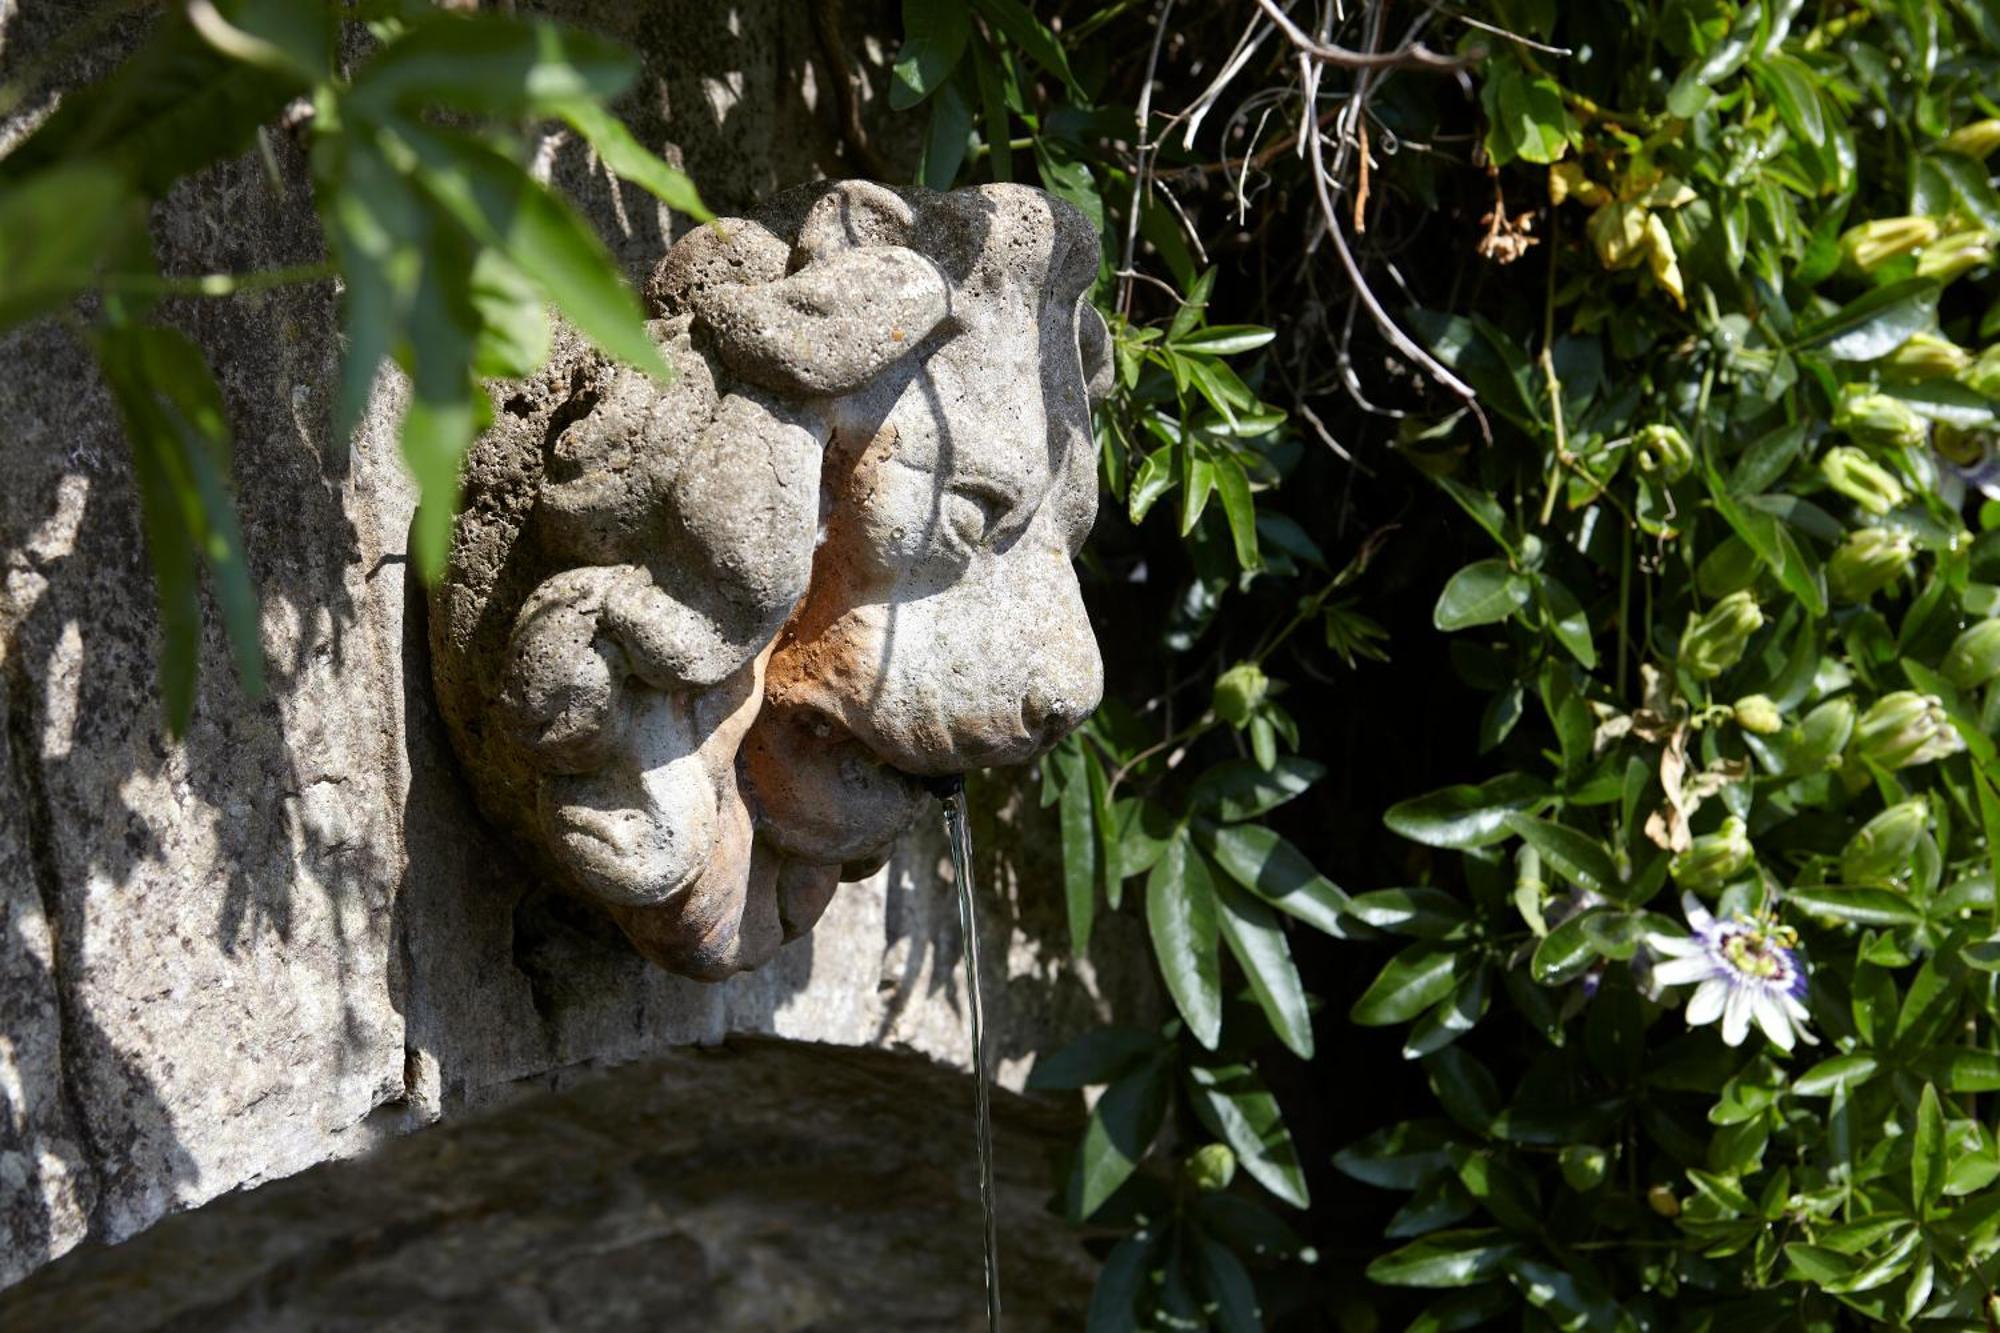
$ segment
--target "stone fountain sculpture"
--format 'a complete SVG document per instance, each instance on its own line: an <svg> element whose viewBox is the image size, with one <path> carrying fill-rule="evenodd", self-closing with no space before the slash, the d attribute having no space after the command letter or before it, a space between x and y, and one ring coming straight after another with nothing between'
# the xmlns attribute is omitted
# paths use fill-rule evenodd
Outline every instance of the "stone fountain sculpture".
<svg viewBox="0 0 2000 1333"><path fill-rule="evenodd" d="M1001 184L943 194L840 181L787 192L758 215L698 228L673 245L648 284L653 334L679 373L668 386L605 359L565 329L542 373L502 391L495 425L472 451L447 573L431 597L435 689L482 808L566 888L601 902L646 957L687 976L713 980L757 966L817 921L840 881L870 874L949 774L1032 760L1087 717L1101 696L1101 665L1071 563L1094 518L1097 476L1088 397L1109 385L1107 332L1085 295L1099 268L1098 236L1077 210L1035 189Z"/></svg>

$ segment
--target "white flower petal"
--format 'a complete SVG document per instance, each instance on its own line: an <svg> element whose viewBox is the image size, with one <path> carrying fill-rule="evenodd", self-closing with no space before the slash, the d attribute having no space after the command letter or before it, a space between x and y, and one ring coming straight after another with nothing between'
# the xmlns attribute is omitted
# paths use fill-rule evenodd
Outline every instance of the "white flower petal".
<svg viewBox="0 0 2000 1333"><path fill-rule="evenodd" d="M1722 1036L1726 1044L1733 1047L1741 1045L1747 1035L1754 1003L1752 992L1746 987L1740 985L1730 988L1723 1010Z"/></svg>
<svg viewBox="0 0 2000 1333"><path fill-rule="evenodd" d="M1790 1018L1776 994L1766 991L1757 995L1752 1006L1753 1017L1768 1039L1781 1050L1789 1051L1795 1046Z"/></svg>
<svg viewBox="0 0 2000 1333"><path fill-rule="evenodd" d="M1653 970L1653 978L1660 986L1674 986L1699 982L1716 975L1716 968L1713 962L1705 956L1683 957L1656 964Z"/></svg>
<svg viewBox="0 0 2000 1333"><path fill-rule="evenodd" d="M1715 923L1712 916L1691 892L1685 892L1682 896L1682 904L1685 917L1695 931L1704 933L1712 929Z"/></svg>
<svg viewBox="0 0 2000 1333"><path fill-rule="evenodd" d="M1684 1017L1689 1027L1700 1026L1712 1022L1721 1015L1730 992L1729 984L1721 977L1711 976L1698 986L1688 1004Z"/></svg>
<svg viewBox="0 0 2000 1333"><path fill-rule="evenodd" d="M1707 945L1702 941L1694 938L1676 937L1655 934L1647 936L1646 945L1652 952L1669 956L1685 956L1706 953Z"/></svg>

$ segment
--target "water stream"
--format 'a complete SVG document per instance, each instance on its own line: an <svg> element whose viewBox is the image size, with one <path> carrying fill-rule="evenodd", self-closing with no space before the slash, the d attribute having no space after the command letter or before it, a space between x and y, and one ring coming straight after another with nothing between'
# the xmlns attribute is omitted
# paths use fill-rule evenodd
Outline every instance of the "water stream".
<svg viewBox="0 0 2000 1333"><path fill-rule="evenodd" d="M999 1333L1001 1313L989 1076L986 1055L969 819L962 781L955 781L941 797L954 869L963 942L975 1093L979 1189L983 1213L986 1292L989 1333Z"/></svg>

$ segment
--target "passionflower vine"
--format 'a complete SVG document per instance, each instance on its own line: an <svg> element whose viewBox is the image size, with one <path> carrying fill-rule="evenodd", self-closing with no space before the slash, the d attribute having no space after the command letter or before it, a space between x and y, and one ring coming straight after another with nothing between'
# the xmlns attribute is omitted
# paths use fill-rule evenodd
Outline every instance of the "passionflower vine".
<svg viewBox="0 0 2000 1333"><path fill-rule="evenodd" d="M1648 948L1663 959L1652 967L1651 976L1658 986L1695 985L1684 1015L1691 1028L1721 1020L1723 1040L1732 1047L1742 1044L1753 1020L1774 1045L1789 1052L1797 1041L1818 1044L1805 1027L1810 1017L1802 1002L1806 989L1805 972L1797 956L1797 934L1770 918L1742 916L1719 921L1691 894L1683 894L1683 909L1693 934L1688 937L1649 934Z"/></svg>

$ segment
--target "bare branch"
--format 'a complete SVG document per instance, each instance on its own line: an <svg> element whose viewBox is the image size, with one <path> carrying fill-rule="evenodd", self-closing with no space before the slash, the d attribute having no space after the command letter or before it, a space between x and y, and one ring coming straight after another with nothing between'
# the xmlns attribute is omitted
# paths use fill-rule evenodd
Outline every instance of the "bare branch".
<svg viewBox="0 0 2000 1333"><path fill-rule="evenodd" d="M1419 42L1382 52L1363 52L1317 41L1295 23L1274 0L1257 0L1258 4L1298 50L1302 59L1334 67L1355 70L1406 69L1426 69L1441 72L1455 72L1480 61L1485 55L1483 49L1459 56L1437 52Z"/></svg>

